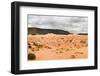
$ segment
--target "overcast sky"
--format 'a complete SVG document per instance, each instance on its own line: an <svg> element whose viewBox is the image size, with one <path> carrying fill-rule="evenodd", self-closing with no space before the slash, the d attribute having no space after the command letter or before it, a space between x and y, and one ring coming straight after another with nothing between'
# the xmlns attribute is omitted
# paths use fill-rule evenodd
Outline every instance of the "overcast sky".
<svg viewBox="0 0 100 76"><path fill-rule="evenodd" d="M87 33L88 31L88 18L83 16L84 17L74 16L54 16L40 15L28 15L28 27L35 27L49 29L59 29L63 30L68 31L71 33Z"/></svg>

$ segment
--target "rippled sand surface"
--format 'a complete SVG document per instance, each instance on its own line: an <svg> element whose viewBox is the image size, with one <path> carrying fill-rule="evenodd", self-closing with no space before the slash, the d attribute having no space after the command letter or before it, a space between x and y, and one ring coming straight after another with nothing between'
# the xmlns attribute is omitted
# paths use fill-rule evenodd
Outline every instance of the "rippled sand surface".
<svg viewBox="0 0 100 76"><path fill-rule="evenodd" d="M54 60L61 59L77 59L84 58L88 58L88 39L87 37L89 36L85 35L80 35L74 34L64 35L50 34L47 34L43 35L28 35L28 60L52 60L56 59Z"/></svg>

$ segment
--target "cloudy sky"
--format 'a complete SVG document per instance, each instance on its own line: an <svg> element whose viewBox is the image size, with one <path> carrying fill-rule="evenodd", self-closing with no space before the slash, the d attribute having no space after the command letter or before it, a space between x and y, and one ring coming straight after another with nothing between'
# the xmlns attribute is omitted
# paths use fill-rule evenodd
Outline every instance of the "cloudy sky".
<svg viewBox="0 0 100 76"><path fill-rule="evenodd" d="M88 31L88 18L83 16L84 17L76 16L53 16L47 15L49 16L45 15L28 15L28 27L35 27L49 29L59 29L63 30L68 31L71 33L87 33Z"/></svg>

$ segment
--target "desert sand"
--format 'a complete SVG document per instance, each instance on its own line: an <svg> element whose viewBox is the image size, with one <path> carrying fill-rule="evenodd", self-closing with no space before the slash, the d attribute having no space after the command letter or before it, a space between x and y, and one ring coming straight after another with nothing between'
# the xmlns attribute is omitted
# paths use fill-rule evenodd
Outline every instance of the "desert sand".
<svg viewBox="0 0 100 76"><path fill-rule="evenodd" d="M85 35L79 35L75 34L61 35L54 34L50 33L52 34L38 35L28 35L28 60L50 60L65 59L77 59L88 58L88 39L87 37L89 36Z"/></svg>

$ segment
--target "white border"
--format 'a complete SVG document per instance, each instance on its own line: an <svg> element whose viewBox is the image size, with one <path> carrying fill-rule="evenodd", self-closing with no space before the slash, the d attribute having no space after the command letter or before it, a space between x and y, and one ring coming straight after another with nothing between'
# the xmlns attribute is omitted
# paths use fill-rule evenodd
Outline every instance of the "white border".
<svg viewBox="0 0 100 76"><path fill-rule="evenodd" d="M87 66L93 66L94 64L94 11L87 10L83 10L67 9L63 9L51 8L35 7L28 7L22 6L24 7L20 7L20 70L38 69L51 68L69 67ZM87 16L88 18L88 46L89 44L88 49L88 59L83 59L67 60L56 60L40 61L27 61L27 14L32 14L47 15L57 15L72 16Z"/></svg>

